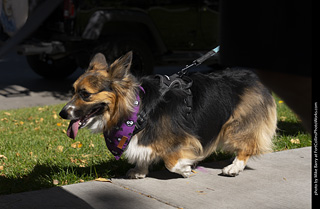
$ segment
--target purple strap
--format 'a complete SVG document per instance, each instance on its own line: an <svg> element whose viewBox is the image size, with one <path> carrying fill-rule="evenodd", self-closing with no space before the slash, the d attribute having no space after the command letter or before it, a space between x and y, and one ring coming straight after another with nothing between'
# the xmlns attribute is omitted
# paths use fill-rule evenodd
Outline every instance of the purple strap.
<svg viewBox="0 0 320 209"><path fill-rule="evenodd" d="M139 93L137 93L134 110L131 116L119 127L115 128L116 129L109 133L105 132L104 131L104 136L106 143L107 146L110 151L115 157L116 160L119 160L122 154L126 148L130 141L133 135L133 134L136 124L140 107L140 100ZM139 86L141 90L145 93L145 90L140 86Z"/></svg>

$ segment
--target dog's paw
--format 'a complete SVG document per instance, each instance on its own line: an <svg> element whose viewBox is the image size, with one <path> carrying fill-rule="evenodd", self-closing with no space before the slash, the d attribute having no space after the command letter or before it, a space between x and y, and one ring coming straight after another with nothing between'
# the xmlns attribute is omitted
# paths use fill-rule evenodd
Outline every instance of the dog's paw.
<svg viewBox="0 0 320 209"><path fill-rule="evenodd" d="M226 176L234 176L232 177L239 175L239 174L242 170L238 168L238 167L233 164L232 164L228 166L227 166L222 169L222 174Z"/></svg>
<svg viewBox="0 0 320 209"><path fill-rule="evenodd" d="M194 173L192 171L191 166L194 162L194 160L186 159L179 159L177 163L172 167L170 167L173 165L168 164L166 164L167 169L172 172L182 175L185 178L187 178L193 175ZM167 165L171 165L169 166Z"/></svg>
<svg viewBox="0 0 320 209"><path fill-rule="evenodd" d="M193 175L195 174L190 170L191 171L185 171L180 173L184 178L188 178L192 176Z"/></svg>
<svg viewBox="0 0 320 209"><path fill-rule="evenodd" d="M182 175L184 178L188 178L194 174L191 169L191 166L184 166L182 167L177 167L173 169L169 170L172 172Z"/></svg>
<svg viewBox="0 0 320 209"><path fill-rule="evenodd" d="M126 176L128 177L126 178L133 179L142 179L146 177L147 173L147 172L134 168L132 169L131 169L127 172Z"/></svg>
<svg viewBox="0 0 320 209"><path fill-rule="evenodd" d="M227 166L222 169L222 174L227 176L231 176L233 177L239 175L239 173L243 171L245 167L245 165L244 161L239 160L236 158L233 162L233 163Z"/></svg>

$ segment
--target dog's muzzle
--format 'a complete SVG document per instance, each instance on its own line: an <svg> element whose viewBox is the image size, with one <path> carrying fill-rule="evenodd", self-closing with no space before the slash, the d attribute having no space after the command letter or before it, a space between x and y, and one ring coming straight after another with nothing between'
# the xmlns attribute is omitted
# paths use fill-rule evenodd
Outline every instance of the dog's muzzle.
<svg viewBox="0 0 320 209"><path fill-rule="evenodd" d="M62 110L61 110L59 114L61 118L65 119L69 119L69 120L73 118L73 115L74 107L69 105L70 104L68 104L64 106Z"/></svg>

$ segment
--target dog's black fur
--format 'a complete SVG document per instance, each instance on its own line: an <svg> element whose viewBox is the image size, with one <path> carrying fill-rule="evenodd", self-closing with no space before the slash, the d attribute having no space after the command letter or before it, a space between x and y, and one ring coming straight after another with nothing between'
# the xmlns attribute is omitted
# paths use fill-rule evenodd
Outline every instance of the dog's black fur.
<svg viewBox="0 0 320 209"><path fill-rule="evenodd" d="M167 125L171 127L171 131L176 134L177 138L182 137L184 132L188 132L191 135L197 136L203 147L214 141L220 132L222 127L231 116L234 110L241 100L240 95L242 95L245 89L249 89L257 85L259 80L255 73L249 70L234 68L236 69L227 69L223 71L215 72L205 75L201 73L193 73L188 76L194 81L191 89L193 96L193 106L191 114L187 116L184 101L188 94L182 89L176 88L167 91L165 95L161 96L160 86L160 80L153 76L143 77L141 80L141 86L145 89L146 93L140 94L142 99L143 109L149 113L149 119L153 123L148 123L146 128L148 131L141 138L140 143L147 147L156 138L155 136L161 131L158 126L161 115L169 115L171 123ZM265 106L273 105L273 99L268 88L259 88L260 92L265 100Z"/></svg>

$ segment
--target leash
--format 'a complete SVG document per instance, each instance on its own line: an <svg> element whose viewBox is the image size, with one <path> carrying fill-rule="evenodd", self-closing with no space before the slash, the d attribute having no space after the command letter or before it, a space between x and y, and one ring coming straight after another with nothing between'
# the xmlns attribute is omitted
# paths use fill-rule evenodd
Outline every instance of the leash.
<svg viewBox="0 0 320 209"><path fill-rule="evenodd" d="M213 56L214 56L219 52L220 48L220 46L217 46L217 47L211 50L204 55L197 59L192 62L192 64L188 65L176 74L183 75L187 73L187 69L191 68L192 67L201 65L202 63Z"/></svg>

